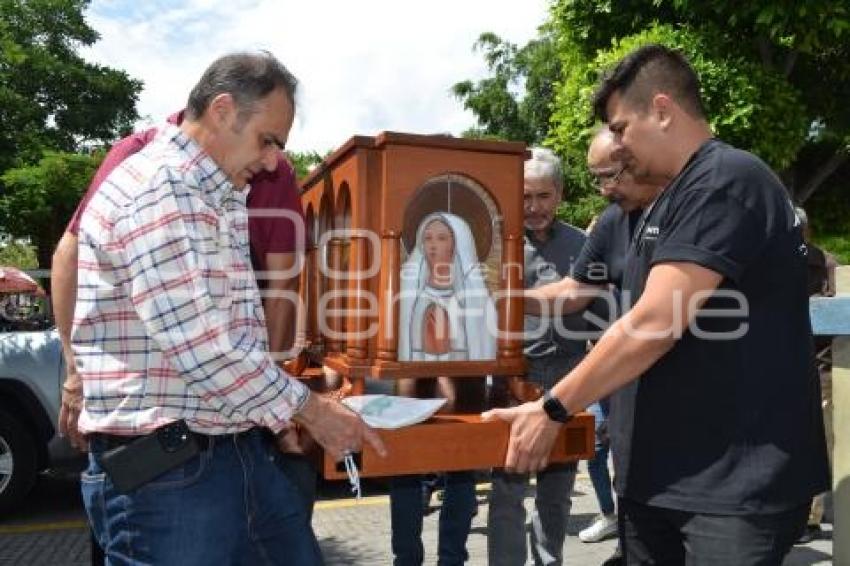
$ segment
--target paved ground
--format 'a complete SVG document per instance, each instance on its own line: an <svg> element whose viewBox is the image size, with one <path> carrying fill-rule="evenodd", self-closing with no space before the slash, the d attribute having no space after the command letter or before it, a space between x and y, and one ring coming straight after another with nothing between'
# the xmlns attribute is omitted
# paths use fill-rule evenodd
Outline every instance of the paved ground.
<svg viewBox="0 0 850 566"><path fill-rule="evenodd" d="M0 518L0 566L72 566L89 564L88 538L74 475L65 474L44 477L23 509L14 516ZM328 564L391 565L389 550L389 508L385 488L380 482L365 484L365 497L358 502L348 498L342 484L330 484L322 487L323 500L317 503L314 524ZM573 510L565 551L566 565L591 566L598 564L613 551L614 541L593 544L583 544L574 535L589 523L596 512L596 505L587 475L580 475L575 488ZM480 507L468 543L471 565L486 565L486 504L487 486L483 483L479 488ZM830 538L795 548L783 566L802 566L831 564L832 543ZM437 512L425 518L424 539L427 553L426 564L435 564Z"/></svg>

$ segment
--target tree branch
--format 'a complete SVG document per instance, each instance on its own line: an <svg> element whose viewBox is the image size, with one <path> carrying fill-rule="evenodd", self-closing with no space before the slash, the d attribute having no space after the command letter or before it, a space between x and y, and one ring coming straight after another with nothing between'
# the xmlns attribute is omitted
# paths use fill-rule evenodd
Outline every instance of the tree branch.
<svg viewBox="0 0 850 566"><path fill-rule="evenodd" d="M841 146L836 151L814 174L810 180L806 183L801 192L797 197L798 204L804 204L824 182L831 175L845 162L850 155L846 146Z"/></svg>

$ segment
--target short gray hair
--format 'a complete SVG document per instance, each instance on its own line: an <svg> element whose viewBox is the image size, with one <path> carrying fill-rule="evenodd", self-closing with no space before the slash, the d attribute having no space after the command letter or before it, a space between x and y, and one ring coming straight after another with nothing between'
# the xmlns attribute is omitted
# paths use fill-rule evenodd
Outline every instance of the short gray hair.
<svg viewBox="0 0 850 566"><path fill-rule="evenodd" d="M524 164L524 173L526 177L543 178L550 179L561 194L563 194L564 181L563 176L563 167L560 159L551 149L535 147L530 150L532 155Z"/></svg>
<svg viewBox="0 0 850 566"><path fill-rule="evenodd" d="M255 103L279 88L283 89L295 109L295 93L298 82L292 73L269 52L258 52L237 52L220 57L209 66L190 93L186 108L186 116L191 120L196 120L202 116L214 98L221 94L229 94L233 96L240 113L245 114L252 112Z"/></svg>

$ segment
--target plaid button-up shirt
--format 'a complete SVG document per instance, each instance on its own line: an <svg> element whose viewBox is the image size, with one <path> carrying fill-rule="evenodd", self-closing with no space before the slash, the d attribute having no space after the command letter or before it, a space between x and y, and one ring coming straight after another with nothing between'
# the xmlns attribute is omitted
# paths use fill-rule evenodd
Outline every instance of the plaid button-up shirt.
<svg viewBox="0 0 850 566"><path fill-rule="evenodd" d="M84 432L143 434L176 419L185 419L193 430L208 434L234 433L259 425L278 432L307 399L307 387L280 370L269 357L262 304L249 259L246 191L236 191L218 166L194 141L173 125L167 127L142 151L123 162L102 184L84 211L79 232L78 288L72 340L77 366L84 385L85 402L78 426Z"/></svg>

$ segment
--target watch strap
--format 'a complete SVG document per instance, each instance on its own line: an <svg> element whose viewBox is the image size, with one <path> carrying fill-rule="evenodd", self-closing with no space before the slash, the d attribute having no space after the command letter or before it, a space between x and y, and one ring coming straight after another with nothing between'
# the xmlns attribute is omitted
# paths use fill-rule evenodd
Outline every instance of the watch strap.
<svg viewBox="0 0 850 566"><path fill-rule="evenodd" d="M549 390L546 390L543 397L543 409L551 420L562 423L566 423L571 417L570 413L563 404L557 397L553 396Z"/></svg>

